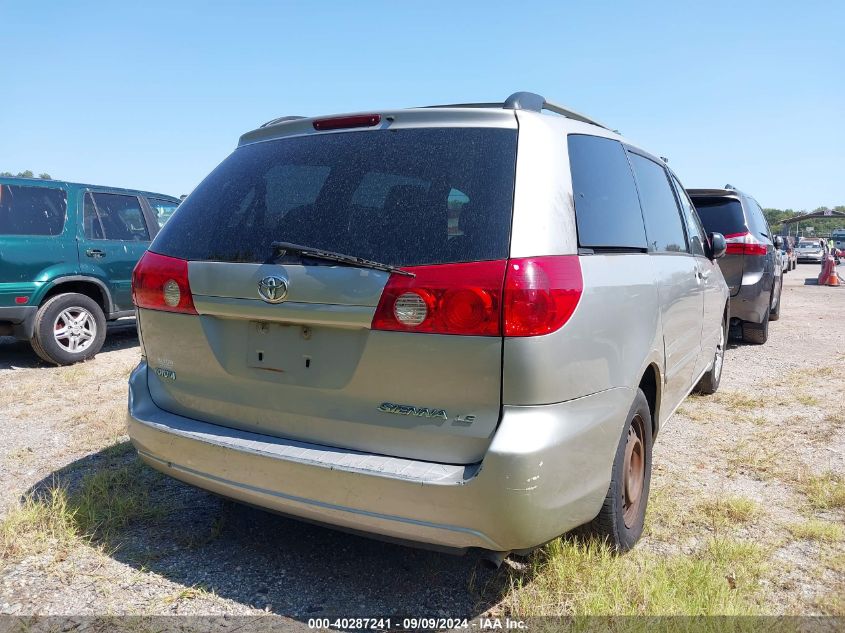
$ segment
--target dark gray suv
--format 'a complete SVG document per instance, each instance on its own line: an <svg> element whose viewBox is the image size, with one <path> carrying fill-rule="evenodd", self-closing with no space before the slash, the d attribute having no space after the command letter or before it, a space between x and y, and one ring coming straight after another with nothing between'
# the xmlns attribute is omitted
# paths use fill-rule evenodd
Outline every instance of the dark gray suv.
<svg viewBox="0 0 845 633"><path fill-rule="evenodd" d="M756 345L767 342L769 321L774 321L779 319L782 282L782 268L778 259L778 251L782 242L781 236L773 236L760 206L754 198L728 185L723 189L692 189L688 192L707 231L722 233L726 239L727 247L726 256L718 261L730 292L730 308L731 326L741 329L742 340Z"/></svg>

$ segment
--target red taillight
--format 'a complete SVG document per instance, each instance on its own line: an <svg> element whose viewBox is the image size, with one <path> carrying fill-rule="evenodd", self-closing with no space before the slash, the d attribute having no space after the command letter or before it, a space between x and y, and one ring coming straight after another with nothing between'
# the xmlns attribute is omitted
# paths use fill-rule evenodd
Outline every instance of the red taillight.
<svg viewBox="0 0 845 633"><path fill-rule="evenodd" d="M768 251L767 245L758 241L755 237L748 232L729 234L724 236L727 244L726 254L742 254L756 256L765 256Z"/></svg>
<svg viewBox="0 0 845 633"><path fill-rule="evenodd" d="M384 289L372 323L372 329L380 330L486 336L506 336L521 337L547 334L561 328L573 313L582 293L583 285L578 256L544 257L424 266L407 268L415 277L392 275Z"/></svg>
<svg viewBox="0 0 845 633"><path fill-rule="evenodd" d="M132 286L133 302L137 307L155 310L191 314L197 314L193 301L188 276L188 261L161 255L147 251L142 257L133 271Z"/></svg>
<svg viewBox="0 0 845 633"><path fill-rule="evenodd" d="M505 260L412 267L404 269L414 273L415 277L392 275L384 289L372 323L372 329L414 332L492 336L500 336L501 295L506 264Z"/></svg>
<svg viewBox="0 0 845 633"><path fill-rule="evenodd" d="M376 126L380 123L381 117L379 114L369 114L367 115L358 115L338 117L315 120L313 126L315 130L322 131L351 128L370 127Z"/></svg>
<svg viewBox="0 0 845 633"><path fill-rule="evenodd" d="M550 333L559 329L568 321L577 306L583 291L583 283L579 259L575 256L550 256L533 258L513 259L508 262L504 291L504 335L511 337L537 336Z"/></svg>
<svg viewBox="0 0 845 633"><path fill-rule="evenodd" d="M29 297L25 296L18 296L16 297L15 298L15 303L20 305L25 304L27 304L29 300Z"/></svg>

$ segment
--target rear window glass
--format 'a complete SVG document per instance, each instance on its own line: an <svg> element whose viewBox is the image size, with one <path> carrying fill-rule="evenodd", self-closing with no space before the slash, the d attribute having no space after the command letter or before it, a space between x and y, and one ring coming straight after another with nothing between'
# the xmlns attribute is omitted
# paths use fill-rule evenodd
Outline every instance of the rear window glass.
<svg viewBox="0 0 845 633"><path fill-rule="evenodd" d="M743 233L748 230L745 224L745 220L739 200L720 198L694 197L693 201L707 232L717 232L727 235Z"/></svg>
<svg viewBox="0 0 845 633"><path fill-rule="evenodd" d="M67 207L65 190L60 189L12 185L0 185L0 234L11 235L58 235L63 232Z"/></svg>
<svg viewBox="0 0 845 633"><path fill-rule="evenodd" d="M272 241L286 241L402 266L499 259L508 255L516 152L516 131L490 128L388 130L349 132L272 140L239 147L205 179L164 226L151 247L155 252L185 259L260 263L270 258Z"/></svg>
<svg viewBox="0 0 845 633"><path fill-rule="evenodd" d="M647 245L642 215L633 176L624 149L620 143L611 139L584 135L569 135L568 143L579 244L583 247L638 248L645 249Z"/></svg>

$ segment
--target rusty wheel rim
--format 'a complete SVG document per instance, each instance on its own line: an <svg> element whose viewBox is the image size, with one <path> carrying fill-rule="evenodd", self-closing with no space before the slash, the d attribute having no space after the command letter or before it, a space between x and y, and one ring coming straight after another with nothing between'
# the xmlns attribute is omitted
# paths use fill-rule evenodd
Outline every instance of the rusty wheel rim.
<svg viewBox="0 0 845 633"><path fill-rule="evenodd" d="M625 448L623 470L623 516L625 525L630 529L637 523L642 500L645 475L645 459L644 426L641 416L637 414L632 420L629 429Z"/></svg>

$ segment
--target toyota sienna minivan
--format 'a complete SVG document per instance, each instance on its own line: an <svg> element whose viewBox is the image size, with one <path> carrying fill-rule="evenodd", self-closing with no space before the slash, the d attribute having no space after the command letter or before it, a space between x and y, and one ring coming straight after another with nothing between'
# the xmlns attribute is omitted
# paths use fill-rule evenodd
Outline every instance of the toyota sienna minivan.
<svg viewBox="0 0 845 633"><path fill-rule="evenodd" d="M722 235L706 234L684 189L666 164L600 124L530 93L515 93L503 103L444 106L314 118L282 117L242 136L237 148L205 179L167 222L134 272L134 292L144 356L130 378L128 431L143 461L168 475L227 497L299 518L374 536L456 551L483 549L487 557L530 550L584 523L621 552L633 546L643 530L655 435L693 388L709 394L719 387L726 336L728 291L717 262L726 246Z"/></svg>

